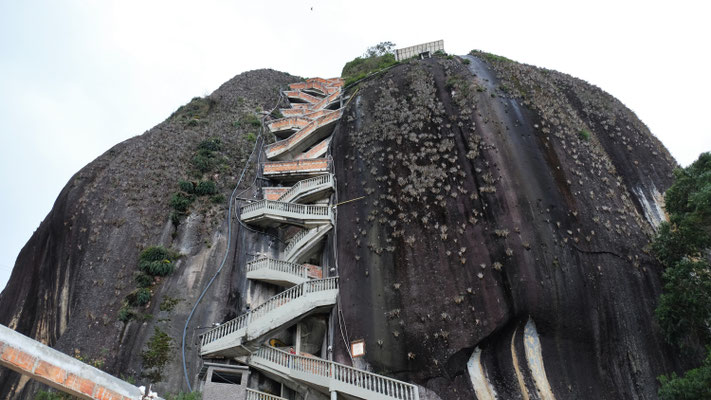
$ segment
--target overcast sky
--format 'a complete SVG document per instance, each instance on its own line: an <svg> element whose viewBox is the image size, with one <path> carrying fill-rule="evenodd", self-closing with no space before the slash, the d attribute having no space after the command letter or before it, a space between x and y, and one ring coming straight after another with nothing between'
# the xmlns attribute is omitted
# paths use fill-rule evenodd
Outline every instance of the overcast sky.
<svg viewBox="0 0 711 400"><path fill-rule="evenodd" d="M443 38L447 52L459 55L477 48L530 64L565 72L599 86L616 97L637 113L682 165L689 165L702 151L711 151L711 127L704 117L710 108L711 72L709 11L702 1L604 1L588 2L556 1L448 1L422 2L309 0L271 1L70 1L0 0L0 208L4 214L0 228L0 288L4 286L19 251L51 208L62 187L75 172L115 144L152 128L193 97L208 94L236 74L256 68L271 68L302 76L339 77L343 64L377 42L390 40L401 47Z"/></svg>

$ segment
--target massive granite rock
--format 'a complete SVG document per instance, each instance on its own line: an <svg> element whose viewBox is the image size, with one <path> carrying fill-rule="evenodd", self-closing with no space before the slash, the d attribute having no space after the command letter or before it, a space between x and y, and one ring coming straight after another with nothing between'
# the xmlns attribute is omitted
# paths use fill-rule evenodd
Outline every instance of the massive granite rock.
<svg viewBox="0 0 711 400"><path fill-rule="evenodd" d="M343 342L365 338L368 351L363 359L354 362L420 384L442 399L475 398L469 367L484 371L485 391L498 393L499 398L548 398L550 390L557 399L656 399L656 375L679 367L679 360L663 340L654 321L653 310L660 291L660 266L646 249L656 226L663 217L661 193L670 185L676 161L635 115L612 96L585 82L557 72L516 63L504 58L476 52L462 60L433 59L407 62L360 84L342 119L333 143L340 201L367 196L338 208L338 266L341 279L341 334L335 344L340 361L351 362ZM546 376L537 376L525 364L536 352L542 356Z"/></svg>
<svg viewBox="0 0 711 400"><path fill-rule="evenodd" d="M684 367L675 352L665 345L654 322L653 311L660 288L660 265L648 254L647 245L662 216L661 194L671 183L674 159L632 112L604 91L572 77L481 53L461 59L441 58L407 61L348 90L351 97L331 143L340 202L367 196L337 207L337 229L328 243L338 249L334 260L324 260L340 274L340 303L332 322L334 359L420 384L422 398L462 399L493 390L502 398L656 399L656 375ZM73 176L58 198L55 206L20 253L11 280L0 296L0 322L116 375L142 382L142 352L157 326L171 338L175 357L166 365L159 393L186 390L178 348L185 319L198 296L220 265L226 247L233 251L188 328L188 376L194 377L200 365L194 344L200 329L243 313L246 296L244 261L252 252L277 252L279 238L253 232L234 224L233 241L227 242L226 205L199 200L176 229L171 222L169 203L178 181L187 176L197 143L217 136L223 143L224 166L212 176L227 198L252 148L253 128L234 122L277 105L279 89L299 78L275 71L261 70L241 74L204 99L197 99L151 130L116 146ZM183 254L174 273L155 284L152 300L128 324L118 321L119 308L133 289L139 251L150 245L169 246ZM38 387L5 370L0 371L0 392L4 398L31 398ZM345 344L355 339L366 339L366 356L351 361ZM254 188L254 167L245 178L242 189ZM174 308L160 305L178 299Z"/></svg>

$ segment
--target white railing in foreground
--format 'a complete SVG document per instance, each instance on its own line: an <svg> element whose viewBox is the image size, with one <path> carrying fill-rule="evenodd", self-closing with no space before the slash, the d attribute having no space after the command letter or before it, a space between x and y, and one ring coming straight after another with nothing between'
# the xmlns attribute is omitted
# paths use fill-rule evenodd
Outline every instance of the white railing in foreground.
<svg viewBox="0 0 711 400"><path fill-rule="evenodd" d="M308 277L308 268L303 265L280 260L278 260L266 257L263 257L247 263L247 272L250 272L265 269L291 274L299 277L306 278Z"/></svg>
<svg viewBox="0 0 711 400"><path fill-rule="evenodd" d="M279 197L277 201L285 202L289 202L297 193L311 189L320 185L329 184L333 183L333 178L332 174L328 174L320 176L299 181L293 186L285 192Z"/></svg>
<svg viewBox="0 0 711 400"><path fill-rule="evenodd" d="M203 346L246 327L249 319L249 312L240 316L214 328L200 335L200 341Z"/></svg>
<svg viewBox="0 0 711 400"><path fill-rule="evenodd" d="M338 289L338 277L333 277L324 279L308 281L295 286L280 293L272 297L259 306L248 312L238 317L208 331L200 335L200 342L202 346L217 340L248 326L251 322L255 321L281 306L286 304L293 300L310 293L322 291Z"/></svg>
<svg viewBox="0 0 711 400"><path fill-rule="evenodd" d="M246 395L245 400L288 400L285 398L269 394L248 388L246 390Z"/></svg>
<svg viewBox="0 0 711 400"><path fill-rule="evenodd" d="M261 200L242 207L241 212L242 215L252 212L264 210L300 214L306 216L310 215L319 216L325 216L329 215L330 207L321 205L307 205L269 200Z"/></svg>
<svg viewBox="0 0 711 400"><path fill-rule="evenodd" d="M295 355L272 347L262 346L250 357L263 359L294 371L311 374L332 379L342 384L355 386L361 389L379 394L379 395L401 400L419 400L418 388L414 385L380 375L350 367L330 361L317 358Z"/></svg>

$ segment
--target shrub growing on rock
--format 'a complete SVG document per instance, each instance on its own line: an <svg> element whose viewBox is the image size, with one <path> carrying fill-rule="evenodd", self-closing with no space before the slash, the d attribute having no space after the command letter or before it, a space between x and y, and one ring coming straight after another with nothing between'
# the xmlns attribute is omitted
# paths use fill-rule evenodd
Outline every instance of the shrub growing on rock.
<svg viewBox="0 0 711 400"><path fill-rule="evenodd" d="M195 188L195 194L199 196L212 195L217 193L217 187L215 182L211 181L203 181L199 182Z"/></svg>
<svg viewBox="0 0 711 400"><path fill-rule="evenodd" d="M161 381L164 367L171 359L174 348L172 339L163 331L159 328L155 326L153 335L146 344L147 348L141 353L144 369L144 375L154 382Z"/></svg>
<svg viewBox="0 0 711 400"><path fill-rule="evenodd" d="M141 254L139 258L139 266L140 270L149 275L156 276L166 276L173 272L174 266L174 261L178 259L180 255L178 253L160 246L152 246L145 249Z"/></svg>
<svg viewBox="0 0 711 400"><path fill-rule="evenodd" d="M180 213L185 213L194 200L194 197L181 192L177 192L172 195L170 202L171 207L176 211Z"/></svg>

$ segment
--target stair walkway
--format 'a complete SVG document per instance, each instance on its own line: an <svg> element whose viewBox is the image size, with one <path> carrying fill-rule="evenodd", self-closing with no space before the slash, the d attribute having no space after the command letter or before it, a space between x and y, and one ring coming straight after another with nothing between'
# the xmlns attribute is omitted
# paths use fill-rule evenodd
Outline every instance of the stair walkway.
<svg viewBox="0 0 711 400"><path fill-rule="evenodd" d="M330 135L334 124L339 120L342 115L342 109L335 112L323 115L311 121L305 126L289 137L266 146L266 152L268 160L282 160L295 158L302 152ZM338 92L333 95L339 95Z"/></svg>
<svg viewBox="0 0 711 400"><path fill-rule="evenodd" d="M290 224L309 228L317 226L331 223L333 217L331 207L326 205L309 205L285 202L266 200L260 200L242 207L240 217L244 222L263 226L274 226L282 224Z"/></svg>
<svg viewBox="0 0 711 400"><path fill-rule="evenodd" d="M309 203L321 199L334 189L335 181L333 175L329 173L300 181L291 187L262 187L264 199L268 200L284 202L305 203Z"/></svg>
<svg viewBox="0 0 711 400"><path fill-rule="evenodd" d="M278 330L285 329L312 313L335 304L338 292L338 277L307 281L292 287L272 297L256 308L200 335L200 355L205 356L216 356L235 357L249 354L250 349L256 349L263 338Z"/></svg>
<svg viewBox="0 0 711 400"><path fill-rule="evenodd" d="M325 192L334 190L335 181L333 174L330 173L300 181L283 193L277 200L281 202L296 202L298 203L302 201L307 202L315 196L321 195Z"/></svg>
<svg viewBox="0 0 711 400"><path fill-rule="evenodd" d="M281 110L284 117L270 122L268 126L270 131L282 139L266 147L268 161L263 164L262 177L282 183L294 182L290 188L274 187L263 188L264 199L241 207L240 218L246 223L264 226L296 225L305 228L293 236L278 259L262 257L248 263L246 267L247 278L256 283L263 282L288 288L247 313L210 330L200 336L200 355L205 356L233 357L283 382L299 383L327 394L341 393L345 398L419 400L417 386L322 359L289 353L264 345L265 340L278 332L282 332L313 313L322 313L336 304L338 295L338 277L321 279L324 269L304 263L317 256L324 240L334 225L333 208L329 205L309 204L322 199L335 189L335 180L331 170L331 158L326 156L335 124L341 117L344 110L335 108L342 106L341 90L344 80L312 78L304 82L293 84L284 93L291 102L291 108ZM247 397L260 400L264 397ZM257 395L251 392L247 396Z"/></svg>
<svg viewBox="0 0 711 400"><path fill-rule="evenodd" d="M288 287L300 284L309 280L310 274L309 267L302 264L293 263L266 257L262 257L247 263L246 274L247 279L258 280L281 286Z"/></svg>
<svg viewBox="0 0 711 400"><path fill-rule="evenodd" d="M305 159L285 161L264 162L262 173L263 177L283 181L288 181L301 180L307 178L321 175L329 172L331 167L331 159L323 157L314 159Z"/></svg>
<svg viewBox="0 0 711 400"><path fill-rule="evenodd" d="M317 250L320 243L332 228L331 224L323 225L315 228L303 230L292 237L284 250L284 259L289 262L299 263L307 261L314 253Z"/></svg>
<svg viewBox="0 0 711 400"><path fill-rule="evenodd" d="M297 155L294 159L305 159L321 157L327 153L329 144L332 138L329 136L303 153Z"/></svg>
<svg viewBox="0 0 711 400"><path fill-rule="evenodd" d="M275 374L281 377L305 383L326 393L336 392L368 400L419 400L418 388L414 385L369 372L360 370L327 360L293 354L268 346L262 346L248 358L248 364L267 373Z"/></svg>

